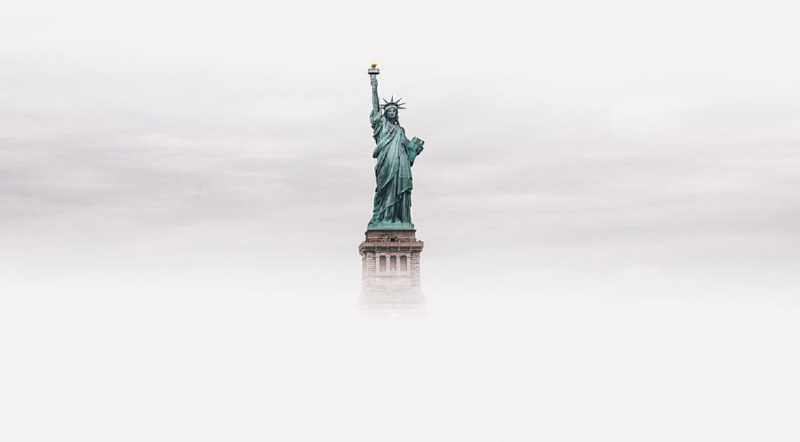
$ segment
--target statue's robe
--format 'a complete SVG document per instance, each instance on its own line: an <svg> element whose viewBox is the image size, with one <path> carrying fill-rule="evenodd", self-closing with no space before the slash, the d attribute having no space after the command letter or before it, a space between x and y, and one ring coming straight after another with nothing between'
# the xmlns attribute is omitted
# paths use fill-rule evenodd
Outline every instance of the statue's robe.
<svg viewBox="0 0 800 442"><path fill-rule="evenodd" d="M372 157L377 159L375 171L377 185L375 190L373 214L370 224L385 222L394 223L399 222L411 224L411 191L413 187L411 168L417 155L422 151L422 143L412 142L406 137L404 129L400 125L391 122L379 111L373 110L370 115L370 120L373 130L373 137L376 143Z"/></svg>

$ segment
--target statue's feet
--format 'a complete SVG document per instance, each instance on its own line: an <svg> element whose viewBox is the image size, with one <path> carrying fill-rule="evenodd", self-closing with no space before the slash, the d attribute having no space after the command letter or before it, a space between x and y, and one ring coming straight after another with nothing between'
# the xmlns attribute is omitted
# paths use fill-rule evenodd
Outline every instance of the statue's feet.
<svg viewBox="0 0 800 442"><path fill-rule="evenodd" d="M415 230L414 224L409 222L395 221L371 221L368 225L368 230Z"/></svg>

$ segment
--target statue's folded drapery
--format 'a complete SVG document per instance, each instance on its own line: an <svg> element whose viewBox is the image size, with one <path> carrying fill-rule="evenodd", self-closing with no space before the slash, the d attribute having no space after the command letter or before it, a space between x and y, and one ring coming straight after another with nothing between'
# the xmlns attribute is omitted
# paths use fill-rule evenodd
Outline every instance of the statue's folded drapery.
<svg viewBox="0 0 800 442"><path fill-rule="evenodd" d="M411 202L411 191L413 187L411 168L416 157L423 149L422 142L416 138L412 140L406 138L404 129L398 124L390 121L378 111L373 110L370 115L370 120L373 130L373 137L376 143L372 156L378 160L375 169L377 186L375 192L373 214L370 225L403 223L412 228L410 212Z"/></svg>

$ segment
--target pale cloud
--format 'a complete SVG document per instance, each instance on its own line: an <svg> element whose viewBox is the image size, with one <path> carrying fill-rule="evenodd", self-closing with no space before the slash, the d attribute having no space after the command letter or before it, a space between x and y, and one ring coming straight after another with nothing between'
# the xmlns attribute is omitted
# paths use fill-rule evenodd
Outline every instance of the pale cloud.
<svg viewBox="0 0 800 442"><path fill-rule="evenodd" d="M598 267L609 275L642 262L677 273L713 262L721 274L778 267L797 260L794 251L778 245L796 242L800 204L795 197L800 131L797 48L783 37L795 27L784 21L744 36L734 22L717 20L718 9L692 6L690 15L669 11L681 33L661 19L653 26L619 17L618 11L650 17L647 10L618 2L601 7L587 3L578 8L592 13L578 18L568 6L513 6L492 12L461 6L457 23L446 6L405 4L392 20L425 26L426 32L370 32L375 7L347 3L325 9L336 19L286 4L280 19L263 5L242 4L242 10L192 3L193 20L187 20L179 3L112 9L93 1L69 6L48 5L49 15L39 16L35 5L17 5L20 21L7 24L0 49L4 62L0 116L0 205L7 238L47 247L53 237L80 246L94 235L108 247L133 239L182 243L281 244L257 251L265 255L300 254L305 245L327 244L308 259L337 263L357 279L355 248L369 215L373 188L367 63L380 62L380 94L401 96L410 104L400 119L410 135L426 139L426 149L415 166L414 217L432 263L454 260L477 249L490 251L492 258L475 254L476 265L495 282L501 275L547 264L584 273ZM725 10L726 19L757 22L764 12L731 6ZM34 34L21 25L26 18L41 20ZM468 23L480 19L480 32ZM742 247L733 255L730 241ZM568 28L555 24L568 17ZM74 20L56 20L63 13Z"/></svg>

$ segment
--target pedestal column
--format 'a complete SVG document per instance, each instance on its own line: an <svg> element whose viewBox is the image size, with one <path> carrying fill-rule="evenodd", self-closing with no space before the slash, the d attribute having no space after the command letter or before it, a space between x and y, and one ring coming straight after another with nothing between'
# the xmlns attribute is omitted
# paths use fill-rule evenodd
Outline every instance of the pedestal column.
<svg viewBox="0 0 800 442"><path fill-rule="evenodd" d="M416 239L415 230L367 230L366 239L359 246L359 252L362 258L362 303L406 303L413 304L425 301L421 291L421 282L420 255L425 243Z"/></svg>

